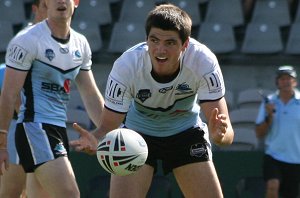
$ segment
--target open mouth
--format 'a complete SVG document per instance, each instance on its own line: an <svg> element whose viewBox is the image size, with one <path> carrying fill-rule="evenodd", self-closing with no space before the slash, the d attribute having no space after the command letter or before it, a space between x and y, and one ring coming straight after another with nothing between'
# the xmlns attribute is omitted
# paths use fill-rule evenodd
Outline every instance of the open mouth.
<svg viewBox="0 0 300 198"><path fill-rule="evenodd" d="M167 58L165 57L159 57L157 56L156 58L157 62L162 63L166 62L167 60Z"/></svg>

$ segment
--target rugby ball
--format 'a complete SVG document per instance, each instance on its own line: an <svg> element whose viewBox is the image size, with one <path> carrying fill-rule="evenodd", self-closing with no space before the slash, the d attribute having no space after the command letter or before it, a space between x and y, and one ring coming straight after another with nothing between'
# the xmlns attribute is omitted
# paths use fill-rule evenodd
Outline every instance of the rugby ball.
<svg viewBox="0 0 300 198"><path fill-rule="evenodd" d="M122 176L129 175L135 172L144 165L148 155L148 148L146 143L142 136L136 132L132 130L124 128L120 128L113 130L106 134L100 141L97 148L97 158L101 166L108 172L112 174Z"/></svg>

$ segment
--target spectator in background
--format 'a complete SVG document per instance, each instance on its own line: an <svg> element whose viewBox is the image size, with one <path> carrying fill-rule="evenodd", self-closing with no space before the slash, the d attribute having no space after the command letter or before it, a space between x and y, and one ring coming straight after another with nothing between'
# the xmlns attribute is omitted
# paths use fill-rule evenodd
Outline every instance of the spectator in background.
<svg viewBox="0 0 300 198"><path fill-rule="evenodd" d="M0 177L1 182L0 187L0 197L19 198L20 196L26 198L25 191L26 175L19 161L19 157L16 150L15 143L14 138L15 140L15 132L17 116L17 112L19 108L20 104L20 100L18 100L16 106L16 111L9 127L8 140L9 165L9 169ZM28 24L31 25L37 23L47 18L47 9L44 0L34 0L31 8L33 16L34 16L32 24ZM2 64L0 68L0 88L1 90L4 75L5 71L5 64Z"/></svg>
<svg viewBox="0 0 300 198"><path fill-rule="evenodd" d="M278 68L276 75L276 85L278 89L274 94L269 95L260 107L256 122L256 134L259 139L265 137L265 151L263 169L263 173L266 184L266 198L273 198L281 197L286 198L294 198L298 197L300 178L300 92L296 89L297 83L297 77L296 72L292 66L282 66Z"/></svg>

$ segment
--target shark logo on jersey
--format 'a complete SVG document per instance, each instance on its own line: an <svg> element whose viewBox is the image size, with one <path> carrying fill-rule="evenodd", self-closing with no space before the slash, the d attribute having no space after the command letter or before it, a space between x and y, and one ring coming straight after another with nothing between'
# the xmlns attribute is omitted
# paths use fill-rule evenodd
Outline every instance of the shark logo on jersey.
<svg viewBox="0 0 300 198"><path fill-rule="evenodd" d="M193 93L193 92L192 90L186 82L184 82L182 83L177 85L176 90L180 92L178 93L174 94L176 95L180 95Z"/></svg>
<svg viewBox="0 0 300 198"><path fill-rule="evenodd" d="M45 57L49 59L49 61L51 61L55 58L55 54L53 50L51 49L46 49L45 53Z"/></svg>
<svg viewBox="0 0 300 198"><path fill-rule="evenodd" d="M142 102L143 102L149 98L151 97L151 93L149 89L142 89L140 90L139 90L136 96L136 98L140 99Z"/></svg>
<svg viewBox="0 0 300 198"><path fill-rule="evenodd" d="M159 93L166 93L168 91L173 89L173 86L169 86L171 87L167 87L159 89Z"/></svg>
<svg viewBox="0 0 300 198"><path fill-rule="evenodd" d="M68 54L69 53L69 49L67 48L61 48L59 49L62 54Z"/></svg>

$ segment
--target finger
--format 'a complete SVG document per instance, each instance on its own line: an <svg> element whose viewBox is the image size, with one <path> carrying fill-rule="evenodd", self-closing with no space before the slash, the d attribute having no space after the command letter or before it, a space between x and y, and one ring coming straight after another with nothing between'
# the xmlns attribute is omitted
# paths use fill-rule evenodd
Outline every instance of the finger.
<svg viewBox="0 0 300 198"><path fill-rule="evenodd" d="M5 169L8 170L9 166L9 160L6 160L5 163Z"/></svg>
<svg viewBox="0 0 300 198"><path fill-rule="evenodd" d="M87 131L78 124L77 123L73 123L73 127L80 135L81 136L85 135L89 132Z"/></svg>
<svg viewBox="0 0 300 198"><path fill-rule="evenodd" d="M214 108L211 113L210 120L211 123L215 121L213 120L216 120L217 119L218 111L219 113L218 108Z"/></svg>

